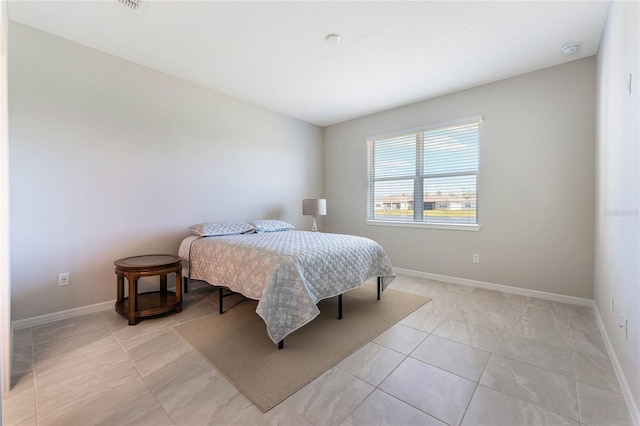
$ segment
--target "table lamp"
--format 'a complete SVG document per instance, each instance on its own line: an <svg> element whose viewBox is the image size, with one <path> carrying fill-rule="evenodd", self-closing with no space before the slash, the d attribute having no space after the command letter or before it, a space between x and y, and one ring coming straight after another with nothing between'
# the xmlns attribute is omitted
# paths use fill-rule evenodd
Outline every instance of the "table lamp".
<svg viewBox="0 0 640 426"><path fill-rule="evenodd" d="M313 225L311 231L318 232L316 220L316 216L318 215L322 216L327 214L326 205L326 199L303 199L303 215L313 215Z"/></svg>

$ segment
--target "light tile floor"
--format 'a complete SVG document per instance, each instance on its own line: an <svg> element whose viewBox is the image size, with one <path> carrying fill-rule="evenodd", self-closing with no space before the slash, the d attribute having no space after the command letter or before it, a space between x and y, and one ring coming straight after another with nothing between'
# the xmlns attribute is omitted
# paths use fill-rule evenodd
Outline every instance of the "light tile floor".
<svg viewBox="0 0 640 426"><path fill-rule="evenodd" d="M201 425L212 424L371 425L380 424L403 425L632 425L625 402L591 308L399 275L390 287L434 299L264 415L172 329L176 325L216 311L214 288L203 283L194 283L185 298L183 313L143 321L134 327L127 326L127 320L110 310L18 331L14 335L13 388L3 399L3 425Z"/></svg>

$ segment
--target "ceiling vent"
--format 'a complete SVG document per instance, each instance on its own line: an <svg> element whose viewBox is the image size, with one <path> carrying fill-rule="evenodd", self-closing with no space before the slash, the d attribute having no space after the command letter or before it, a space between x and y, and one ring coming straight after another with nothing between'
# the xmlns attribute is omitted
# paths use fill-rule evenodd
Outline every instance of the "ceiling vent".
<svg viewBox="0 0 640 426"><path fill-rule="evenodd" d="M135 11L139 11L142 5L142 0L117 0L118 2L130 10Z"/></svg>

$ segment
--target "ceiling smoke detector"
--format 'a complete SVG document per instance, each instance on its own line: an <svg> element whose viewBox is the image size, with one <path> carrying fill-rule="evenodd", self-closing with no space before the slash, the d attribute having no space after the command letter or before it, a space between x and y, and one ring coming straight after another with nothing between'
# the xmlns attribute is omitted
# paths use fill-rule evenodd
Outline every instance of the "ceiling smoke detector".
<svg viewBox="0 0 640 426"><path fill-rule="evenodd" d="M325 38L326 42L330 44L337 44L339 43L341 39L339 35L335 34L328 34Z"/></svg>
<svg viewBox="0 0 640 426"><path fill-rule="evenodd" d="M581 43L572 43L567 45L562 48L562 53L566 55L570 55L574 54L579 50L580 44Z"/></svg>
<svg viewBox="0 0 640 426"><path fill-rule="evenodd" d="M142 0L117 0L118 2L127 8L133 11L139 11L141 7L142 4Z"/></svg>

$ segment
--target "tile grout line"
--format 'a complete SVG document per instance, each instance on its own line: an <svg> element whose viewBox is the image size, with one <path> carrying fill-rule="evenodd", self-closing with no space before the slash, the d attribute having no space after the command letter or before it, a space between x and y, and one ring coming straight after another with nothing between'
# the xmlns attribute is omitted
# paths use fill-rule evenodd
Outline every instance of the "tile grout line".
<svg viewBox="0 0 640 426"><path fill-rule="evenodd" d="M545 368L526 363L522 363L528 365L529 365L533 367L540 368L543 370L548 371L554 374L558 374L566 377L573 378L576 385L577 387L577 379L575 378L575 365L573 364L573 360L574 352L572 348L569 348L562 346L550 344L550 343L533 339L528 339L526 340L531 340L534 342L555 348L567 349L571 351L573 368L573 375L574 377L570 377L560 373L553 371L545 369ZM530 404L544 411L558 415L564 418L568 418L564 416L537 405L527 401L524 401L519 398L506 394L505 393L495 389L491 388L491 389L495 391L503 394L509 397L524 402L522 403ZM480 381L488 364L484 367L482 375L476 384L476 388L475 388L471 398L463 416L463 420L466 415L466 414L471 402L473 399L477 390L478 386L480 386ZM493 355L496 352L494 352L497 341L496 342L493 348L490 353ZM522 336L519 336L515 334L512 334L516 337L527 339ZM447 314L444 318L448 318L452 319L454 318L450 318L450 314ZM578 418L581 419L580 413L578 410ZM486 328L488 328L482 325L478 325L478 326ZM567 310L567 317L569 317L570 316ZM513 361L522 362L517 360L513 359ZM496 333L498 331L491 329L492 330ZM473 325L477 325L478 324L469 323ZM505 358L511 359L513 358L506 357ZM570 324L569 327L570 331L571 329ZM570 335L570 340L571 338L571 333ZM462 343L460 343L464 345L466 344ZM383 393L384 391L380 389ZM508 333L506 334L510 334L512 333ZM410 355L406 356L409 357ZM393 398L393 395L389 395L392 396ZM446 339L449 340L451 339ZM461 342L456 342L459 343ZM468 346L470 345L465 345ZM448 370L443 370L446 371Z"/></svg>
<svg viewBox="0 0 640 426"><path fill-rule="evenodd" d="M439 417L437 417L433 414L427 412L420 408L389 393L382 389L376 388L380 391L396 400L400 401L400 402L409 406L425 414L430 417L435 419L447 425L451 425Z"/></svg>
<svg viewBox="0 0 640 426"><path fill-rule="evenodd" d="M578 412L578 420L581 425L582 423L582 415L579 397L578 388L578 383L577 376L575 373L575 351L572 351L572 362L574 366L574 381L576 392L576 404Z"/></svg>
<svg viewBox="0 0 640 426"><path fill-rule="evenodd" d="M491 358L494 354L497 356L503 356L507 359L547 371L556 374L571 378L573 379L576 390L576 399L578 411L578 421L581 421L582 415L580 408L580 403L577 397L578 385L580 381L577 379L575 363L577 354L584 354L590 356L596 356L582 351L577 351L573 349L573 334L577 333L592 334L582 331L577 327L575 331L571 325L571 321L569 324L571 347L569 348L534 339L530 339L513 333L513 336L531 341L548 346L571 350L571 360L573 367L573 377L535 365L520 361L516 359L495 353L495 349L500 338L498 338L489 352ZM446 315L436 314L429 312L426 313L443 318L431 333L426 333L426 335L416 347L407 355L403 354L403 359L399 362L397 366L390 371L377 386L373 386L373 390L357 405L345 416L345 419L361 406L377 389L396 400L401 402L431 417L435 418L433 415L386 392L379 387L397 368L409 358L415 359L411 355L419 345L420 346L445 319L450 319L455 321L466 322L451 317L452 308L448 307ZM36 376L35 372L36 368L35 355L35 343L33 337L33 326L29 329L32 335L31 344L32 359L33 364L32 366L34 393L34 397L36 424L39 424L38 414L37 397ZM111 336L117 341L120 348L125 354L127 358L145 384L147 388L152 394L158 403L161 403L156 396L151 390L145 379L144 379L124 348L121 340L117 338L112 330L102 317L99 316L101 320L108 330ZM462 423L468 413L471 403L477 394L480 383L487 369L488 361L487 361L477 381L475 381L475 386L470 398L463 413L460 423ZM545 412L554 414L564 418L569 418L531 402L524 400L491 387L486 388L514 399L538 408ZM489 329L498 337L498 333L504 332L497 330L482 325L469 322L468 324ZM472 348L485 351L483 349L475 348L473 346L443 337L442 338ZM456 376L469 380L465 377L459 376L455 373L450 372L428 363L424 363L430 365L436 368ZM212 301L206 299L199 294L194 294L195 297L201 300L204 300L213 305L216 306ZM283 405L291 410L306 421L309 421L304 417L286 405L283 400ZM341 368L337 368L344 372L357 379L362 380ZM169 328L175 332L175 327L182 323L178 323L173 325ZM165 408L160 404L166 414L171 421L174 421L167 413ZM567 315L570 321L573 311L568 311ZM399 353L393 349L380 345L386 349ZM465 294L461 294L455 293L455 297L459 296L464 297ZM424 296L423 292L418 293L411 291L412 293ZM484 298L488 301L495 301L491 298ZM595 334L601 336L599 330ZM455 299L452 299L452 303L456 304ZM537 309L543 309L536 306L532 306ZM415 330L424 332L424 330L416 329ZM431 298L436 301L432 296L426 296ZM413 329L415 327L406 326ZM510 335L512 333L505 333ZM130 339L125 339L125 341Z"/></svg>
<svg viewBox="0 0 640 426"><path fill-rule="evenodd" d="M498 338L496 335L496 340L492 348L490 352L489 350L490 355L486 362L480 375L477 381L471 396L466 406L462 416L459 421L459 425L461 425L465 418L467 414L469 408L471 404L479 386L483 376L486 370L490 360L494 353L495 348L498 342Z"/></svg>
<svg viewBox="0 0 640 426"><path fill-rule="evenodd" d="M339 424L341 424L353 413L378 389L377 386L374 386L368 382L355 376L341 368L340 369L337 365L332 368L336 368L341 371L355 378L356 379L368 384L373 388L371 392L368 393L366 397L362 399L359 403L342 418ZM291 407L287 407L293 410L296 414L301 415L294 410Z"/></svg>
<svg viewBox="0 0 640 426"><path fill-rule="evenodd" d="M490 387L489 388L495 391L503 394L507 396L518 400L525 403L530 404L543 410L560 416L567 419L565 416L540 406L532 402L523 400L515 396L506 393L494 388ZM462 422L467 413L469 407L474 396L485 372L489 362L487 362L480 377L476 383L476 386L472 395L468 403L461 421ZM524 362L509 357L503 356L506 358L527 365L547 371L552 373L561 375L565 377L570 377L563 374L546 369L542 367L537 366ZM469 322L464 321L456 320L462 322L492 330L495 334L497 330L493 329L480 325ZM543 342L533 339L526 339L539 343L545 344L548 346L562 348L562 347ZM490 350L491 355L504 356L494 352L495 348L497 344L498 337L496 335L497 339L491 351ZM573 378L576 385L576 401L577 399L577 382L575 378L575 364L573 367L574 376ZM511 335L525 339L524 337L513 334L508 332L505 334ZM573 353L574 351L570 348L563 348L571 350L572 354L572 365L573 363ZM578 409L578 419L581 419L581 415ZM464 345L464 343L460 343Z"/></svg>
<svg viewBox="0 0 640 426"><path fill-rule="evenodd" d="M537 365L531 364L527 362L522 361L515 358L504 355L497 353L492 352L491 353L509 360L524 364L528 366L540 369L550 373L556 374L575 380L575 370L574 368L573 376L570 376L560 372L547 369L548 368L541 367Z"/></svg>
<svg viewBox="0 0 640 426"><path fill-rule="evenodd" d="M107 331L112 335L112 331L99 314L100 313L89 313L76 317L72 317L76 319L89 315L96 315L100 320ZM52 343L54 340L57 344L59 340L64 340L77 337L77 335L81 334L87 330L76 332L62 338L58 337L51 339ZM69 354L63 353L44 360L44 362L54 364L60 358L66 357ZM101 348L97 348L91 349L76 355L83 355L90 354L97 351L102 350ZM43 352L44 351L35 351L35 338L31 341L33 342L34 360L35 364L36 354ZM100 330L98 327L97 329L89 331L94 332ZM59 320L64 321L69 319ZM116 341L118 340L113 336Z"/></svg>
<svg viewBox="0 0 640 426"><path fill-rule="evenodd" d="M474 391L473 391L469 400L466 406L462 416L458 424L462 424L462 423L475 394L479 385L479 383L485 370L487 365L488 365L488 359L487 362L484 367L482 373L475 384ZM482 349L473 347L473 346L453 340L440 336L433 334L433 330L434 331L447 319L457 321L457 320L451 317L451 313L447 313L443 320L439 323L437 327L433 329L431 333L429 333L429 336L432 335L466 346L475 349L484 350ZM461 377L467 380L470 380L456 374L435 366L432 367L438 368L451 374L453 374L457 376L457 377ZM493 345L492 351L489 351L490 355L491 356L493 349L495 346L497 342ZM459 307L459 304L454 302L458 307ZM445 423L443 419L437 419L444 422ZM470 325L474 325L476 324L472 324ZM416 358L411 357L414 359ZM431 414L426 413L429 415ZM431 299L434 300L436 299Z"/></svg>
<svg viewBox="0 0 640 426"><path fill-rule="evenodd" d="M32 358L33 389L34 395L33 394L34 402L34 413L36 425L40 424L39 423L38 407L37 400L37 392L36 373L36 369L35 346L35 342L33 336L33 327L30 327L31 340Z"/></svg>
<svg viewBox="0 0 640 426"><path fill-rule="evenodd" d="M569 350L576 351L572 346L564 346L559 344L553 343L543 340L535 339L523 336L519 334L506 330L495 328L491 328L484 324L478 324L477 322L462 320L458 318L447 316L448 319L459 322L463 322L475 326L480 327L497 332L501 333L518 338L532 341L536 343L548 346L553 348L560 349L565 349ZM570 332L569 338L571 339L571 331L581 331L579 330L574 330L568 327L567 326L566 330ZM587 355L591 355L589 353L577 350L577 351ZM548 370L543 367L538 367L543 369ZM552 369L547 371L553 371Z"/></svg>
<svg viewBox="0 0 640 426"><path fill-rule="evenodd" d="M404 357L385 377L379 384L375 386L372 392L365 398L352 410L348 414L343 421L356 410L359 406L363 404L366 399L377 390L423 413L446 424L449 424L442 420L416 406L393 395L380 388L380 385L400 367L410 356L410 354L405 354L396 350L380 344L376 343L372 340L370 343L372 342L388 350L395 352L404 356ZM341 368L336 366L337 368L355 378L371 385L372 384L355 376L349 372ZM426 340L432 333L427 333L427 335L416 347L416 348ZM398 325L401 320L393 325ZM411 351L411 353L416 350L415 349ZM414 360L416 358L410 357ZM423 361L416 360L417 361L421 362ZM435 368L439 368L434 366L433 366Z"/></svg>
<svg viewBox="0 0 640 426"><path fill-rule="evenodd" d="M541 406L533 402L522 399L518 397L505 392L499 389L494 388L490 386L485 385L481 385L482 376L483 376L489 363L488 361L483 370L483 372L478 382L478 386L484 386L487 388L511 398L515 399L526 404L528 404L538 408L539 409L559 416L563 418L575 421L575 419L571 419L563 415L551 410ZM502 356L502 355L495 353L492 350L491 356L495 355ZM578 412L579 420L581 415ZM514 360L518 362L520 361ZM465 415L466 417L466 410ZM475 390L474 393L475 396ZM577 422L580 423L580 421Z"/></svg>
<svg viewBox="0 0 640 426"><path fill-rule="evenodd" d="M173 425L177 425L176 421L170 416L163 405L158 399L154 392L150 388L147 382L140 372L138 368L132 360L127 352L124 348L121 342L115 335L105 322L105 325L113 337L116 341L121 350L142 381L147 389L167 416L168 420L169 418L173 424ZM105 319L99 318L104 322Z"/></svg>
<svg viewBox="0 0 640 426"><path fill-rule="evenodd" d="M534 402L525 400L517 396L513 395L501 390L488 385L483 385L487 388L522 402L526 404L532 405L542 410L559 416L573 421L577 421L576 420L559 413L548 408L546 408ZM503 357L510 360L522 363L523 362L508 358L496 353L492 352L492 356L497 355L495 356ZM580 419L580 414L578 411L578 419ZM478 383L480 386L481 377ZM486 370L486 365L484 370L482 375ZM530 364L523 363L523 364L528 365ZM577 392L576 394L576 400L577 398ZM562 375L565 377L569 377Z"/></svg>
<svg viewBox="0 0 640 426"><path fill-rule="evenodd" d="M411 356L414 351L432 335L456 343L475 349L484 351L483 349L476 348L472 346L443 337L433 334L433 332L441 325L444 320L448 319L452 319L448 313L446 316L436 315L443 318L437 326L433 328L432 332L427 333L427 336L407 355L405 355L405 358L394 368L376 388L377 389L393 398L406 404L410 406L431 417L443 422L444 424L450 424L434 415L423 410L406 401L402 400L378 387L408 358L410 358L418 362L421 362L432 367L455 376L475 383L474 390L469 400L461 418L460 423L461 423L474 395L479 384L480 379L476 382L460 375L429 363L420 360ZM430 296L425 297L431 297L432 301L436 299ZM483 369L483 374L486 367L486 363ZM492 353L492 351L485 351L486 352ZM387 347L382 345L381 346L386 348ZM388 348L387 349L393 350L394 349ZM425 331L416 329L420 331ZM409 326L407 327L414 328ZM494 345L495 348L495 342Z"/></svg>
<svg viewBox="0 0 640 426"><path fill-rule="evenodd" d="M448 425L446 421L437 417L431 413L429 413L418 407L391 394L380 388L380 385L390 376L405 362L407 358L410 358L410 354L409 355L401 354L406 357L385 377L375 389L380 391L393 398L423 413ZM426 337L418 344L418 346L424 342L432 333L428 333ZM435 365L434 368L438 368ZM412 359L416 358L411 357Z"/></svg>
<svg viewBox="0 0 640 426"><path fill-rule="evenodd" d="M477 382L475 382L475 386L470 398L466 405L465 409L461 418L458 424L460 425L463 423L464 419L466 416L469 408L476 394L477 390L480 385L480 381L484 372L486 369L486 365L488 365L488 360L487 363L483 369L482 373L479 378Z"/></svg>
<svg viewBox="0 0 640 426"><path fill-rule="evenodd" d="M517 400L526 404L531 405L545 412L547 412L569 420L573 422L576 422L581 425L583 424L581 422L563 415L556 412L540 406L532 402L524 400L515 396L511 395L500 390L486 385L483 385L479 383L479 385L496 392L506 396Z"/></svg>
<svg viewBox="0 0 640 426"><path fill-rule="evenodd" d="M380 385L410 356L408 355L378 343L373 342L374 338L368 343L373 343L382 347L386 349L400 354L404 356L404 357L384 378L378 385L374 386L370 383L365 380L359 378L355 376L349 372L339 367L337 363L335 367L357 379L369 384L369 385L373 386L373 390L353 409L347 415L343 421L357 409L371 394L377 390L381 391L406 404L413 407L426 414L432 417L433 416L414 406L405 401L401 400L379 388ZM427 333L427 334L424 338L416 347L426 340L431 333ZM398 325L404 318L403 318L397 322L393 325ZM376 338L378 337L380 336L376 336ZM348 357L344 358L347 359Z"/></svg>

